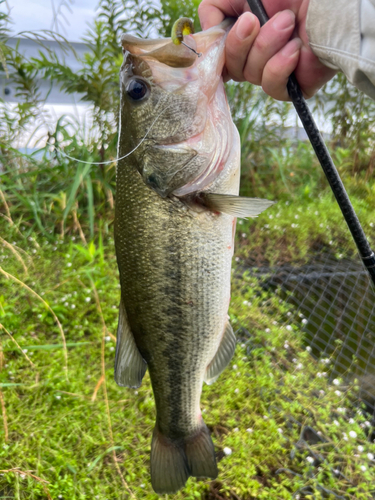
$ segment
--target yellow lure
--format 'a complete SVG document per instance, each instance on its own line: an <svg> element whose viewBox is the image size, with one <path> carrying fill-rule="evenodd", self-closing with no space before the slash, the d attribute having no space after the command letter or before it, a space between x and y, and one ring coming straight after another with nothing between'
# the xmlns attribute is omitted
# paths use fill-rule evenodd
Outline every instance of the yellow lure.
<svg viewBox="0 0 375 500"><path fill-rule="evenodd" d="M171 37L174 44L179 45L183 42L183 38L185 35L194 34L194 24L189 18L183 17L177 20L174 24L172 28Z"/></svg>

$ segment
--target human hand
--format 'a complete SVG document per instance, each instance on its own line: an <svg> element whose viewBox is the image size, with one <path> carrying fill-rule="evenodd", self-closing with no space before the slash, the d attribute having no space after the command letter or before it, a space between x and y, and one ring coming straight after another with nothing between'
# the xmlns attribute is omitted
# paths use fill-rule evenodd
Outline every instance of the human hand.
<svg viewBox="0 0 375 500"><path fill-rule="evenodd" d="M199 6L198 11L203 30L219 24L226 16L239 18L229 33L226 42L226 66L224 73L224 80L248 81L254 84L261 85L264 91L273 98L284 101L290 100L286 87L289 76L294 71L303 93L308 98L314 95L320 87L335 75L335 71L323 65L313 53L309 45L306 30L306 19L309 0L263 0L264 7L270 19L261 29L258 20L251 12L246 0L203 0Z"/></svg>

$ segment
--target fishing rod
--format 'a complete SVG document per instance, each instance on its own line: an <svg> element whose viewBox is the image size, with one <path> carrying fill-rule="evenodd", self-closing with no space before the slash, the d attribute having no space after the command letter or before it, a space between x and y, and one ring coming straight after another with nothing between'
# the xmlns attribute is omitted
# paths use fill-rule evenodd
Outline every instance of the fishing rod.
<svg viewBox="0 0 375 500"><path fill-rule="evenodd" d="M358 218L332 159L311 113L294 73L289 78L287 85L288 92L294 106L307 134L332 190L358 249L361 258L367 270L374 285L375 285L375 255L371 248ZM269 19L261 0L247 0L247 1L252 12L259 20L262 27Z"/></svg>

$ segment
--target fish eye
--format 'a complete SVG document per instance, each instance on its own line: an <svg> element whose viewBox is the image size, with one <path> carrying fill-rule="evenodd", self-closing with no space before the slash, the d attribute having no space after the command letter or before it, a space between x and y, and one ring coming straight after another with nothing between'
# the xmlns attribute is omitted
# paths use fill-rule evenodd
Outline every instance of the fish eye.
<svg viewBox="0 0 375 500"><path fill-rule="evenodd" d="M126 89L127 93L131 99L135 101L139 101L143 99L147 96L148 96L149 90L148 86L145 81L144 81L140 79L132 79L128 84Z"/></svg>

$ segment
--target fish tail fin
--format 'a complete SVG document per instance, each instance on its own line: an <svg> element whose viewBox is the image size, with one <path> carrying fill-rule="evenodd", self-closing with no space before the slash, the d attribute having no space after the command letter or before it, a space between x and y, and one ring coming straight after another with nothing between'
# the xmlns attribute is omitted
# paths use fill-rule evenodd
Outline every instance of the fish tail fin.
<svg viewBox="0 0 375 500"><path fill-rule="evenodd" d="M188 437L185 441L185 452L187 459L190 475L200 478L207 477L214 479L217 477L218 473L214 447L209 430L203 421L202 426L198 433Z"/></svg>
<svg viewBox="0 0 375 500"><path fill-rule="evenodd" d="M204 422L199 432L184 439L173 440L163 435L156 426L154 430L151 448L151 480L154 491L159 494L164 494L175 493L184 486L189 476L217 478L217 469L214 448L208 429Z"/></svg>

